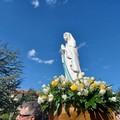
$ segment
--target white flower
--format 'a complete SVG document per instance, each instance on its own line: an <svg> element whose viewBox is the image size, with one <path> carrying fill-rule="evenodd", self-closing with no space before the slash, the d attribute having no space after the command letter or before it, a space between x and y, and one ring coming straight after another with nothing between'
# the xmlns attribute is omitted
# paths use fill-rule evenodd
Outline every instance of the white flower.
<svg viewBox="0 0 120 120"><path fill-rule="evenodd" d="M64 81L65 79L64 75L62 75L59 77L61 81Z"/></svg>
<svg viewBox="0 0 120 120"><path fill-rule="evenodd" d="M108 99L112 100L110 101L116 102L117 100L117 98L115 97L113 97Z"/></svg>
<svg viewBox="0 0 120 120"><path fill-rule="evenodd" d="M81 94L81 92L78 92L77 95L80 96Z"/></svg>
<svg viewBox="0 0 120 120"><path fill-rule="evenodd" d="M106 88L108 89L106 90L111 91L112 89L112 87L110 86Z"/></svg>
<svg viewBox="0 0 120 120"><path fill-rule="evenodd" d="M81 72L78 76L79 80L80 79L84 77L84 72Z"/></svg>
<svg viewBox="0 0 120 120"><path fill-rule="evenodd" d="M54 79L57 83L59 80L59 78Z"/></svg>
<svg viewBox="0 0 120 120"><path fill-rule="evenodd" d="M84 83L84 80L83 79L79 80L82 82L80 83Z"/></svg>
<svg viewBox="0 0 120 120"><path fill-rule="evenodd" d="M40 95L38 98L38 103L40 104L44 102L44 100Z"/></svg>
<svg viewBox="0 0 120 120"><path fill-rule="evenodd" d="M46 86L44 83L42 86L43 89L47 87Z"/></svg>
<svg viewBox="0 0 120 120"><path fill-rule="evenodd" d="M90 78L93 80L95 80L95 78L93 77Z"/></svg>
<svg viewBox="0 0 120 120"><path fill-rule="evenodd" d="M84 80L84 82L85 86L89 86L91 84L87 81L89 80Z"/></svg>
<svg viewBox="0 0 120 120"><path fill-rule="evenodd" d="M82 92L84 89L82 87L78 86L78 91Z"/></svg>
<svg viewBox="0 0 120 120"><path fill-rule="evenodd" d="M106 85L106 82L104 81L100 82L105 85Z"/></svg>
<svg viewBox="0 0 120 120"><path fill-rule="evenodd" d="M102 89L98 92L103 95L104 95L106 91L107 90Z"/></svg>
<svg viewBox="0 0 120 120"><path fill-rule="evenodd" d="M95 85L96 83L98 87L99 86L101 85L101 81L94 81Z"/></svg>
<svg viewBox="0 0 120 120"><path fill-rule="evenodd" d="M62 85L66 85L66 82L64 81L63 80Z"/></svg>
<svg viewBox="0 0 120 120"><path fill-rule="evenodd" d="M48 101L51 102L52 102L52 101L54 97L51 93L48 95Z"/></svg>
<svg viewBox="0 0 120 120"><path fill-rule="evenodd" d="M86 89L84 89L82 94L86 96L87 96L89 91Z"/></svg>
<svg viewBox="0 0 120 120"><path fill-rule="evenodd" d="M79 81L75 81L75 83L78 87L79 83L80 85Z"/></svg>
<svg viewBox="0 0 120 120"><path fill-rule="evenodd" d="M65 101L67 99L67 95L65 94L63 94L62 97Z"/></svg>
<svg viewBox="0 0 120 120"><path fill-rule="evenodd" d="M90 89L90 91L91 93L94 89L91 85L89 89Z"/></svg>
<svg viewBox="0 0 120 120"><path fill-rule="evenodd" d="M86 74L83 72L81 72L81 75L84 76Z"/></svg>
<svg viewBox="0 0 120 120"><path fill-rule="evenodd" d="M89 77L85 78L88 80L91 78Z"/></svg>
<svg viewBox="0 0 120 120"><path fill-rule="evenodd" d="M48 87L44 89L43 90L43 91L46 95L49 91L49 87Z"/></svg>
<svg viewBox="0 0 120 120"><path fill-rule="evenodd" d="M52 78L57 79L57 76L55 76Z"/></svg>
<svg viewBox="0 0 120 120"><path fill-rule="evenodd" d="M112 92L113 95L115 95L115 92Z"/></svg>

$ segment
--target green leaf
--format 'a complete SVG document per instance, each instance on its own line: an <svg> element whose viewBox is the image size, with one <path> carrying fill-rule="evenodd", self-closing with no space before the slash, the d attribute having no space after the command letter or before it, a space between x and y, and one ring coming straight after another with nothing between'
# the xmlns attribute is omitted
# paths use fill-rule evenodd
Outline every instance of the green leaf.
<svg viewBox="0 0 120 120"><path fill-rule="evenodd" d="M55 111L54 112L54 117L58 111L59 107L60 107L60 103L58 103Z"/></svg>
<svg viewBox="0 0 120 120"><path fill-rule="evenodd" d="M93 101L91 101L91 104L92 108L96 109L97 104Z"/></svg>

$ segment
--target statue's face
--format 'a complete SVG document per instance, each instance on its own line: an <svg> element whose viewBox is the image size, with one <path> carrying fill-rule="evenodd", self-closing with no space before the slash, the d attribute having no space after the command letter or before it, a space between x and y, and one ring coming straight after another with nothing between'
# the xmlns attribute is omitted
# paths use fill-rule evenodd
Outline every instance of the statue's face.
<svg viewBox="0 0 120 120"><path fill-rule="evenodd" d="M65 32L64 36L63 36L65 41L67 42L68 38L68 34L66 33Z"/></svg>

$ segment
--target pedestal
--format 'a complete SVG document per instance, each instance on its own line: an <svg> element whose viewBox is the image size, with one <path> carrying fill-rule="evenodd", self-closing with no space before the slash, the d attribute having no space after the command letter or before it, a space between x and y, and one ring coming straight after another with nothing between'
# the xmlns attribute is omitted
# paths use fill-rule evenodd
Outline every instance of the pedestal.
<svg viewBox="0 0 120 120"><path fill-rule="evenodd" d="M90 111L86 110L85 112L81 112L78 117L76 111L75 112L73 107L70 107L70 117L68 116L64 108L62 108L62 112L58 117L58 114L57 114L54 116L52 111L50 112L48 116L48 120L116 120L115 117L114 113L113 113L111 109L110 112L111 113L105 113L103 110L99 109L94 111Z"/></svg>

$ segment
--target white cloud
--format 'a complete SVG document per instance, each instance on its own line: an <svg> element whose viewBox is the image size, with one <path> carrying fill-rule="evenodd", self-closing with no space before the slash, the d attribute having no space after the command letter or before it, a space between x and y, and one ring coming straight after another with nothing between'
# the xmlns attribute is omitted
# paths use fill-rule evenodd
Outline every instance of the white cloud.
<svg viewBox="0 0 120 120"><path fill-rule="evenodd" d="M84 68L81 70L85 71L88 71L88 68Z"/></svg>
<svg viewBox="0 0 120 120"><path fill-rule="evenodd" d="M42 63L42 60L36 57L34 57L32 58L30 59L39 63Z"/></svg>
<svg viewBox="0 0 120 120"><path fill-rule="evenodd" d="M63 3L63 4L67 4L68 0L64 0Z"/></svg>
<svg viewBox="0 0 120 120"><path fill-rule="evenodd" d="M103 66L103 69L109 69L110 67L110 65L105 65L107 66Z"/></svg>
<svg viewBox="0 0 120 120"><path fill-rule="evenodd" d="M48 64L53 64L54 60L41 60L40 58L34 57L30 59L39 63Z"/></svg>
<svg viewBox="0 0 120 120"><path fill-rule="evenodd" d="M36 53L35 49L33 49L28 52L28 56L29 56L31 60L36 61L38 63L49 64L53 64L54 60L50 59L52 60L41 60L40 58L36 57L34 57Z"/></svg>
<svg viewBox="0 0 120 120"><path fill-rule="evenodd" d="M35 56L36 52L35 49L33 49L29 51L28 54L29 57Z"/></svg>
<svg viewBox="0 0 120 120"><path fill-rule="evenodd" d="M39 0L32 0L31 4L32 2L32 6L33 4L35 9L36 8L39 6Z"/></svg>
<svg viewBox="0 0 120 120"><path fill-rule="evenodd" d="M42 61L46 64L51 64L55 61L53 60L50 60L46 61Z"/></svg>
<svg viewBox="0 0 120 120"><path fill-rule="evenodd" d="M87 45L86 42L82 42L82 44L81 42L77 48L78 48L78 49L83 47Z"/></svg>
<svg viewBox="0 0 120 120"><path fill-rule="evenodd" d="M46 0L46 3L49 5L55 5L57 2L57 0Z"/></svg>

